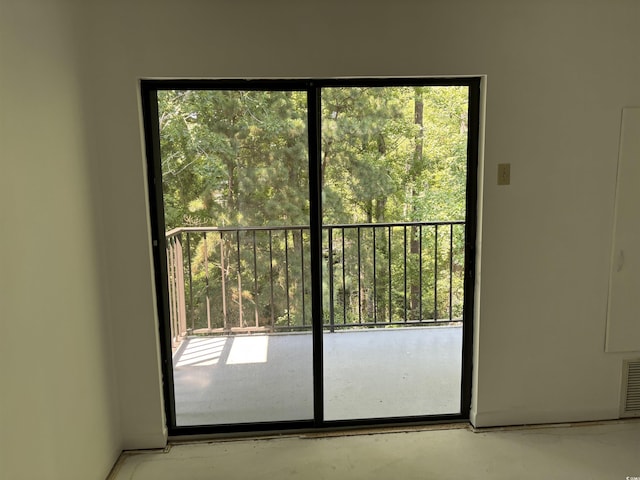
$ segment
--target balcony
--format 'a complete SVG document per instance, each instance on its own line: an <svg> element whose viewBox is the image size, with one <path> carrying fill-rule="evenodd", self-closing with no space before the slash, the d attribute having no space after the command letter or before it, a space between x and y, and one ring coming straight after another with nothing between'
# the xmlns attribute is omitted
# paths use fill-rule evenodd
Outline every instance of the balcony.
<svg viewBox="0 0 640 480"><path fill-rule="evenodd" d="M324 334L325 419L331 420L448 414L458 412L460 407L462 329L459 325L423 328L348 330ZM188 425L297 420L311 418L313 414L312 353L311 333L277 333L207 337L187 337L174 355L174 377L177 421L179 425Z"/></svg>
<svg viewBox="0 0 640 480"><path fill-rule="evenodd" d="M269 227L183 227L166 234L176 416L178 426L309 419L313 416L310 248L308 226L277 226ZM464 221L327 225L323 227L323 302L325 418L331 420L448 414L459 412L460 400L464 258Z"/></svg>

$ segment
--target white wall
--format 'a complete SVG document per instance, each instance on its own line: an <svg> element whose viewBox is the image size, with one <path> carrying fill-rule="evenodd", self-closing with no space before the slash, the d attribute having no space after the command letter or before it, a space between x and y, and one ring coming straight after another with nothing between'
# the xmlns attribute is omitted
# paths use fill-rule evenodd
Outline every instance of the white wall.
<svg viewBox="0 0 640 480"><path fill-rule="evenodd" d="M616 197L613 243L610 273L606 343L606 352L621 352L637 350L640 346L640 323L637 315L629 315L629 312L640 312L640 258L638 246L640 245L640 216L637 209L640 204L640 191L637 186L640 182L640 107L623 109L617 174Z"/></svg>
<svg viewBox="0 0 640 480"><path fill-rule="evenodd" d="M114 323L122 406L122 428L126 447L162 445L164 437L144 165L139 118L137 81L149 77L293 77L447 75L487 74L483 193L481 291L478 318L473 420L479 426L616 418L618 413L621 355L604 353L608 271L621 107L640 104L640 3L634 0L530 1L499 0L395 1L242 1L155 0L147 2L106 2L90 10L92 54L95 62L90 90L98 96L92 105L98 160L110 296L109 321ZM495 183L497 163L512 163L512 185L500 188Z"/></svg>
<svg viewBox="0 0 640 480"><path fill-rule="evenodd" d="M76 45L80 44L74 9L60 0L1 0L0 13L0 478L8 480L79 480L104 479L121 450L116 382L107 319L100 309L104 301L98 249L94 198L85 126L82 77Z"/></svg>

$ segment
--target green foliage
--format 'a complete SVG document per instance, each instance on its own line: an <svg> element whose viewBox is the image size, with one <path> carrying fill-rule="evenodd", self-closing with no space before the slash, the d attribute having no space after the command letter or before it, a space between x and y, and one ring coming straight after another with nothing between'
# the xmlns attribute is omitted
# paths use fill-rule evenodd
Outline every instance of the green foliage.
<svg viewBox="0 0 640 480"><path fill-rule="evenodd" d="M308 223L308 189L306 133L306 98L302 92L186 91L160 91L159 98L165 220L168 229L186 225L233 226L299 224Z"/></svg>
<svg viewBox="0 0 640 480"><path fill-rule="evenodd" d="M307 225L309 220L306 92L232 91L158 91L166 230L182 226L251 227ZM438 87L326 88L322 91L321 176L324 224L465 220L468 91L466 87ZM377 242L373 247L373 228L361 229L359 242L356 229L335 230L331 246L325 231L323 242L324 262L323 278L325 323L398 322L428 318L461 317L464 252L464 228L443 226L439 229L437 257L435 228L392 228L392 242L384 241L386 229L376 228ZM290 327L310 323L309 230L302 229L285 232L230 232L190 233L184 271L190 271L189 308L194 328L255 325ZM329 305L329 291L333 288L334 304ZM453 312L447 311L451 295ZM422 244L422 256L415 249Z"/></svg>

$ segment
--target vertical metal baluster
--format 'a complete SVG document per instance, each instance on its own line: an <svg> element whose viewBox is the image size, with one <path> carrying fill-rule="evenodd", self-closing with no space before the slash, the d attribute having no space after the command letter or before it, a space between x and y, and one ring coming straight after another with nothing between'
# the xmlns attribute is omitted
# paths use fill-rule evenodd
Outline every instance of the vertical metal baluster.
<svg viewBox="0 0 640 480"><path fill-rule="evenodd" d="M449 316L450 322L453 318L452 309L452 300L453 294L452 296L453 262L453 225L451 222L450 227L450 239L449 262Z"/></svg>
<svg viewBox="0 0 640 480"><path fill-rule="evenodd" d="M328 227L328 236L329 252L328 256L329 268L329 296L330 324L330 332L334 332L335 317L334 298L334 280L333 257L333 231L332 227Z"/></svg>
<svg viewBox="0 0 640 480"><path fill-rule="evenodd" d="M255 326L259 327L258 297L258 284L257 261L256 233L254 229L252 233L253 247L254 273L254 302L255 322Z"/></svg>
<svg viewBox="0 0 640 480"><path fill-rule="evenodd" d="M174 307L175 334L177 340L180 336L179 307L179 292L178 287L177 248L176 246L177 240L175 236L172 239L172 251L173 273L174 295L174 300L175 302Z"/></svg>
<svg viewBox="0 0 640 480"><path fill-rule="evenodd" d="M436 223L435 228L435 239L434 244L435 242L434 255L434 321L438 320L437 294L438 272L438 226Z"/></svg>
<svg viewBox="0 0 640 480"><path fill-rule="evenodd" d="M388 291L389 296L389 300L388 311L389 317L388 322L391 323L392 321L392 269L391 260L392 252L391 254L392 246L392 228L390 225L388 228L388 278L389 286L388 284L389 293Z"/></svg>
<svg viewBox="0 0 640 480"><path fill-rule="evenodd" d="M407 323L407 227L408 226L404 225L403 232L403 238L404 260L404 271L403 269L404 275L404 322Z"/></svg>
<svg viewBox="0 0 640 480"><path fill-rule="evenodd" d="M423 318L423 262L422 239L422 224L419 227L419 321L422 322Z"/></svg>
<svg viewBox="0 0 640 480"><path fill-rule="evenodd" d="M290 326L290 307L289 284L289 272L288 249L288 230L283 230L284 234L285 246L285 287L286 293L287 315L287 326Z"/></svg>
<svg viewBox="0 0 640 480"><path fill-rule="evenodd" d="M193 309L193 294L192 271L191 257L190 236L190 232L186 232L187 250L188 271L189 285L189 309L191 322L191 330L195 330L195 317Z"/></svg>
<svg viewBox="0 0 640 480"><path fill-rule="evenodd" d="M228 319L226 291L226 274L225 259L224 242L223 233L224 232L220 231L220 257L221 279L222 306L223 316L223 329L226 330L228 329ZM209 324L210 322L209 318L208 320Z"/></svg>
<svg viewBox="0 0 640 480"><path fill-rule="evenodd" d="M208 330L211 330L210 298L210 293L209 289L210 285L209 282L208 259L208 252L207 235L205 231L203 234L204 260L205 262L205 281L206 303L207 325ZM224 304L224 267L221 261L222 274L223 290L223 306Z"/></svg>
<svg viewBox="0 0 640 480"><path fill-rule="evenodd" d="M237 273L238 295L239 319L239 325L241 328L244 327L243 314L242 290L241 267L241 262L240 239L240 231L236 229L237 258Z"/></svg>
<svg viewBox="0 0 640 480"><path fill-rule="evenodd" d="M377 323L377 284L376 261L376 228L372 226L373 244L373 303L374 323Z"/></svg>
<svg viewBox="0 0 640 480"><path fill-rule="evenodd" d="M303 229L300 229L300 235L301 269L301 276L302 298L302 325L306 327L306 319L305 298L305 285L304 254L304 248L303 233Z"/></svg>
<svg viewBox="0 0 640 480"><path fill-rule="evenodd" d="M175 281L174 266L172 250L173 236L167 240L167 249L166 253L167 257L168 279L169 293L169 318L171 330L171 335L172 347L176 339L176 326L175 303L174 299L175 291Z"/></svg>
<svg viewBox="0 0 640 480"><path fill-rule="evenodd" d="M342 275L343 297L343 324L346 324L347 315L346 314L346 306L347 302L346 293L346 277L345 272L346 268L345 261L345 229L346 228L342 227L341 232L342 254Z"/></svg>
<svg viewBox="0 0 640 480"><path fill-rule="evenodd" d="M182 231L175 236L175 244L176 248L175 252L176 274L177 297L179 336L182 337L187 334L187 322L186 313L185 290L184 267L184 259L182 241Z"/></svg>
<svg viewBox="0 0 640 480"><path fill-rule="evenodd" d="M273 271L273 259L272 230L270 229L268 230L269 236L269 255L270 263L269 267L270 275L270 299L271 321L271 329L274 330L275 328L275 323L274 300L274 294Z"/></svg>
<svg viewBox="0 0 640 480"><path fill-rule="evenodd" d="M362 324L362 312L361 303L362 305L361 293L362 289L361 288L361 230L359 226L357 228L357 241L358 263L358 323Z"/></svg>
<svg viewBox="0 0 640 480"><path fill-rule="evenodd" d="M179 287L178 257L177 236L174 235L172 245L173 259L174 277L175 299L175 318L176 338L179 339L181 334L180 327Z"/></svg>

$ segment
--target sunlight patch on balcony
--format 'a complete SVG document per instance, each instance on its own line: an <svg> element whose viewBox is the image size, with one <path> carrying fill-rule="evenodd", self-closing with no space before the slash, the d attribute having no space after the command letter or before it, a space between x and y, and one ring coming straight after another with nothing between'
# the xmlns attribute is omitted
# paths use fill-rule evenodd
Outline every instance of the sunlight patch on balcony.
<svg viewBox="0 0 640 480"><path fill-rule="evenodd" d="M175 367L190 366L207 366L217 364L221 356L227 341L227 337L221 338L212 338L193 338L189 339L185 349L179 357Z"/></svg>
<svg viewBox="0 0 640 480"><path fill-rule="evenodd" d="M268 336L264 335L256 336L238 337L234 338L228 358L226 363L229 365L234 364L242 364L263 363L267 363L268 345Z"/></svg>

